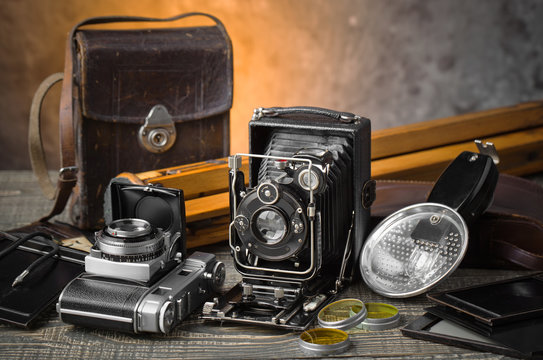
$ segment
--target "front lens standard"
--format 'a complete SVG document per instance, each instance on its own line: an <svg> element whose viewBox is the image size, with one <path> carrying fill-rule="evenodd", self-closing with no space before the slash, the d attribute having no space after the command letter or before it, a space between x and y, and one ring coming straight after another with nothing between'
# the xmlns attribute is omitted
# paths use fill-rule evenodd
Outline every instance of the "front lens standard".
<svg viewBox="0 0 543 360"><path fill-rule="evenodd" d="M256 217L255 225L255 229L257 233L259 239L264 242L268 245L273 245L279 243L285 236L287 232L287 227L286 222L284 218L280 213L275 210L270 209L266 209L258 213Z"/></svg>
<svg viewBox="0 0 543 360"><path fill-rule="evenodd" d="M419 295L438 283L456 269L460 263L467 249L468 232L465 222L456 211L444 205L435 203L423 203L404 208L391 215L381 222L369 236L363 247L360 259L360 267L365 283L376 292L387 297L407 297Z"/></svg>

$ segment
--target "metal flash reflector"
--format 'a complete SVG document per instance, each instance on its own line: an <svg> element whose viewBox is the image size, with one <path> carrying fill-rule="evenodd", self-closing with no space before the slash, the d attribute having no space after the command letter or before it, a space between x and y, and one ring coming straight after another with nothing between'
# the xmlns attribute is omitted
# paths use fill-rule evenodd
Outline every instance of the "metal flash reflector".
<svg viewBox="0 0 543 360"><path fill-rule="evenodd" d="M467 227L464 221L456 211L444 205L432 203L424 203L405 208L393 214L384 220L369 236L364 246L360 261L361 272L365 282L376 292L386 297L408 297L421 294L454 271L461 261L467 248Z"/></svg>
<svg viewBox="0 0 543 360"><path fill-rule="evenodd" d="M498 171L490 155L473 153L465 151L452 161L437 181L428 197L427 202L406 207L394 213L377 225L364 244L360 258L360 270L366 284L376 292L384 296L397 298L414 296L423 293L453 272L463 259L468 246L468 230L466 222L474 222L491 204L498 177Z"/></svg>

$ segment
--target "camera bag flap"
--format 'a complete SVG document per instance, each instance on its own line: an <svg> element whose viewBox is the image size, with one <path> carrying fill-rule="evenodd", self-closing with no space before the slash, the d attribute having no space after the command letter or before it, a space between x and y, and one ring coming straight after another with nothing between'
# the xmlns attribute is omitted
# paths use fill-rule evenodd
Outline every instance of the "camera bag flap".
<svg viewBox="0 0 543 360"><path fill-rule="evenodd" d="M80 30L75 34L76 48L79 55L76 75L81 96L81 114L87 119L141 126L149 115L151 108L156 105L162 105L166 107L173 123L179 124L194 120L212 122L214 116L217 124L222 125L232 104L232 91L231 58L228 54L230 50L223 33L216 26L169 29L113 30ZM220 148L213 153L223 153L222 136L217 136L217 144L208 144ZM179 133L184 142L189 141L196 142L191 137L196 134ZM222 132L224 125L215 130L210 125L208 131ZM213 151L193 146L199 151ZM186 159L193 162L197 157L193 155L192 159ZM134 148L138 143L135 137Z"/></svg>
<svg viewBox="0 0 543 360"><path fill-rule="evenodd" d="M103 196L109 180L122 171L135 172L227 156L229 152L229 112L232 102L232 51L231 42L223 25L216 17L201 13L189 13L166 19L158 19L137 17L103 17L87 19L74 27L68 39L60 114L62 167L54 211L42 220L46 220L62 211L73 186L77 183L72 200L71 221L81 229L99 228L103 223ZM211 26L118 30L80 28L89 25L116 23L169 22L197 15L206 17L215 23Z"/></svg>

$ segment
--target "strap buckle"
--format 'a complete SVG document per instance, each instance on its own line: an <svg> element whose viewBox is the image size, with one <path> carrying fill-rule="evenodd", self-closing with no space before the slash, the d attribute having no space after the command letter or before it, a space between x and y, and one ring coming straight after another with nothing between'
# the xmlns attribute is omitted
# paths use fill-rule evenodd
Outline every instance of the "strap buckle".
<svg viewBox="0 0 543 360"><path fill-rule="evenodd" d="M74 176L78 171L78 167L76 166L67 166L69 167L64 167L59 170L59 178L63 180L65 180L64 177L65 174L70 173Z"/></svg>

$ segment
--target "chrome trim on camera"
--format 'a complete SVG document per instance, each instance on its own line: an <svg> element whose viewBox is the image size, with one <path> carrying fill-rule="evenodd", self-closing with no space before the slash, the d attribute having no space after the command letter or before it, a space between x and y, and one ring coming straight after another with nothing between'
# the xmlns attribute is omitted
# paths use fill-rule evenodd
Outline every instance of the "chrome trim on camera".
<svg viewBox="0 0 543 360"><path fill-rule="evenodd" d="M111 315L92 312L83 311L71 309L65 309L58 307L59 315L65 314L69 315L73 315L93 318L120 322L127 323L132 323L135 321L131 318L129 318Z"/></svg>

